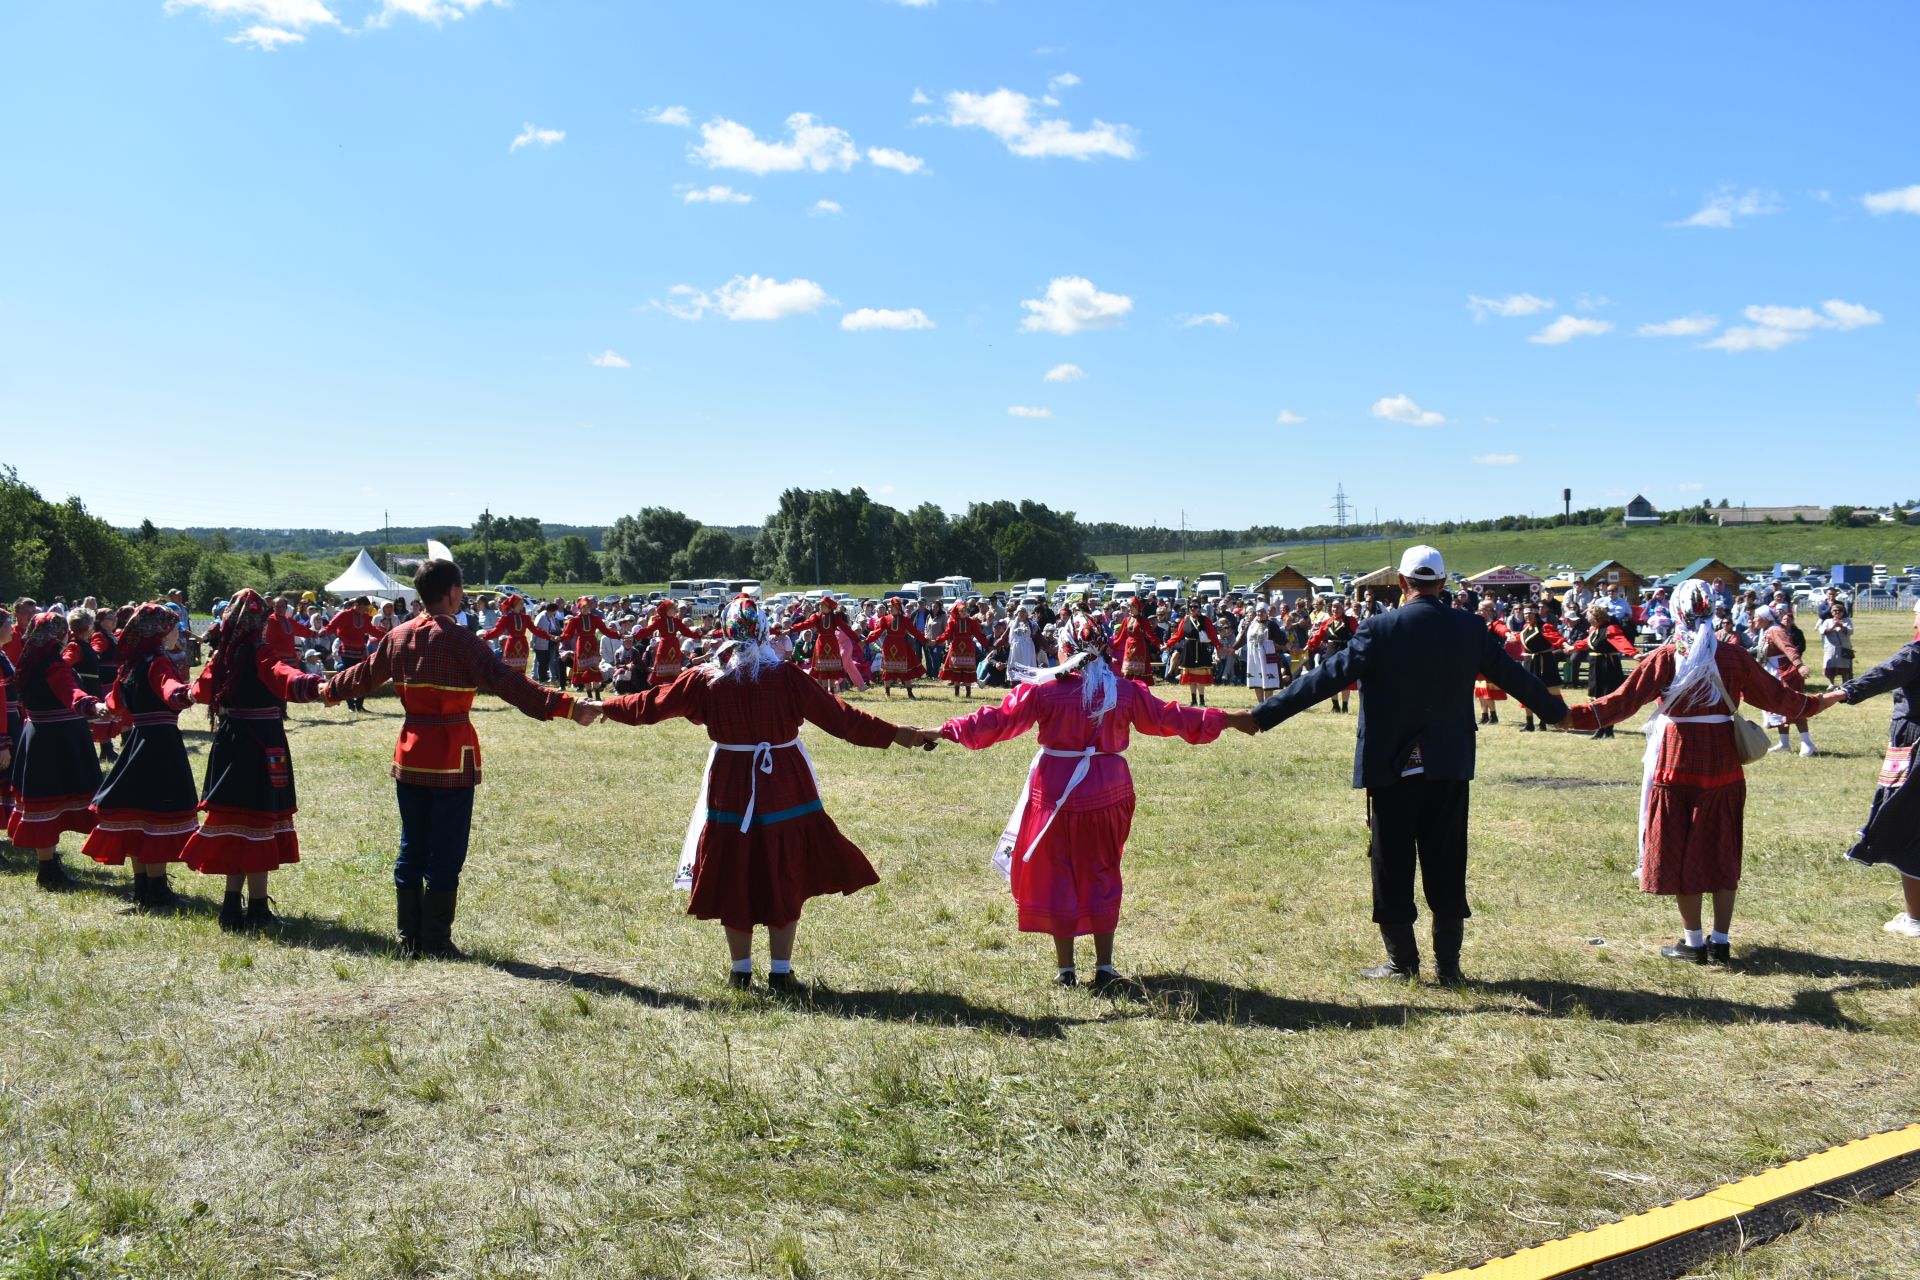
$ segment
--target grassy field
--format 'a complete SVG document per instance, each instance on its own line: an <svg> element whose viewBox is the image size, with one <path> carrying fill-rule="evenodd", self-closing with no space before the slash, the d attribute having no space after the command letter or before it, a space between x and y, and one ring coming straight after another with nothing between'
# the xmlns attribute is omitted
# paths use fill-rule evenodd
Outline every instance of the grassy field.
<svg viewBox="0 0 1920 1280"><path fill-rule="evenodd" d="M795 962L822 989L797 1007L727 990L719 928L690 920L668 882L706 744L695 728L538 725L489 700L476 715L488 754L458 932L470 961L405 963L388 950L395 815L386 771L398 706L381 697L366 716L304 707L293 714L305 863L274 879L283 933L229 938L216 928L217 885L175 872L193 906L171 919L129 915L125 872L84 872L84 891L47 897L15 853L0 881L0 1276L898 1277L1405 1277L1477 1260L1630 1213L1831 1144L1913 1120L1920 1109L1920 950L1879 930L1898 906L1894 875L1841 861L1872 789L1888 717L1884 700L1815 721L1822 757L1766 759L1751 770L1746 878L1731 972L1678 966L1656 955L1677 929L1670 903L1631 890L1640 743L1486 730L1482 734L1465 991L1366 983L1353 976L1379 949L1368 915L1362 800L1347 787L1353 720L1317 711L1268 735L1197 748L1144 740L1131 752L1140 793L1118 958L1148 994L1115 1001L1053 988L1045 941L1022 935L987 856L1031 756L1020 744L977 755L862 751L809 732L829 809L883 873L876 889L814 905ZM1699 1272L1714 1278L1908 1276L1920 1251L1920 1208L1911 1193ZM912 702L857 696L880 714L933 725L954 709L944 690ZM1880 615L1862 625L1862 659L1878 660L1904 640L1902 622Z"/></svg>

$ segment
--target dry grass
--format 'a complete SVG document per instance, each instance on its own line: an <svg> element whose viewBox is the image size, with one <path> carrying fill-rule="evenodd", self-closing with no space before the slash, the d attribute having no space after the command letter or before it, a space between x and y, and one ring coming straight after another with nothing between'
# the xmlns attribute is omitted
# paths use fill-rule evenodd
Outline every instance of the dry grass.
<svg viewBox="0 0 1920 1280"><path fill-rule="evenodd" d="M868 753L810 734L830 809L882 870L881 886L815 905L802 931L798 967L828 990L800 1008L727 991L719 929L687 919L668 881L704 751L696 729L539 726L493 703L478 714L489 762L460 917L468 964L401 963L386 950L395 819L385 771L396 704L383 698L370 716L300 708L293 731L307 860L274 887L289 926L279 938L226 938L213 923L217 886L177 875L198 907L168 920L127 915L124 873L87 873L87 891L49 899L15 861L0 881L0 1276L716 1276L1406 1276L1475 1260L1702 1189L1790 1156L1914 1119L1920 954L1878 929L1897 903L1893 876L1840 860L1873 785L1887 705L1841 709L1816 724L1825 757L1766 760L1754 768L1738 973L1678 968L1655 955L1676 927L1670 904L1630 891L1639 741L1483 734L1466 992L1362 984L1351 973L1372 958L1360 799L1347 788L1352 720L1314 712L1259 740L1135 744L1140 793L1119 959L1151 994L1112 1003L1050 987L1046 944L1013 931L1011 903L985 861L1031 752ZM1910 1198L1839 1217L1711 1272L1718 1277L1909 1274L1920 1218ZM915 702L860 696L882 714L931 725L953 709L943 691ZM1863 656L1883 656L1901 640L1891 618L1863 625Z"/></svg>

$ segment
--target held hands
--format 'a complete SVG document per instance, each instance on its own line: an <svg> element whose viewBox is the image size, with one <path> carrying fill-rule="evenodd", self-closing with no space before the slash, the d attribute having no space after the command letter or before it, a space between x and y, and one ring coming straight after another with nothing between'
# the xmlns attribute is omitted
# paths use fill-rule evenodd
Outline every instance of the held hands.
<svg viewBox="0 0 1920 1280"><path fill-rule="evenodd" d="M570 717L575 723L583 727L589 726L603 715L602 703L593 700L581 699L574 702Z"/></svg>
<svg viewBox="0 0 1920 1280"><path fill-rule="evenodd" d="M1816 714L1827 709L1847 702L1846 694L1840 689L1835 689L1813 697L1816 704L1809 714Z"/></svg>
<svg viewBox="0 0 1920 1280"><path fill-rule="evenodd" d="M185 688L178 688L167 699L168 706L175 710L186 710L192 705L192 697L190 691Z"/></svg>
<svg viewBox="0 0 1920 1280"><path fill-rule="evenodd" d="M1259 733L1260 729L1252 711L1232 711L1225 713L1225 720L1228 728L1251 736Z"/></svg>
<svg viewBox="0 0 1920 1280"><path fill-rule="evenodd" d="M941 740L941 733L937 730L920 729L908 726L896 726L892 744L910 749L917 747L931 752Z"/></svg>

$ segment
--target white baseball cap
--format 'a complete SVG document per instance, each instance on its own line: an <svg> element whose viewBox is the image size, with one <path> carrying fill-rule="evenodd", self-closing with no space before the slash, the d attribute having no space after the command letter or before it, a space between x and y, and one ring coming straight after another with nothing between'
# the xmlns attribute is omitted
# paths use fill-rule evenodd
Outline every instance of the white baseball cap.
<svg viewBox="0 0 1920 1280"><path fill-rule="evenodd" d="M1401 576L1413 581L1441 581L1446 575L1443 558L1440 552L1431 546L1421 544L1409 547L1401 558L1398 571Z"/></svg>

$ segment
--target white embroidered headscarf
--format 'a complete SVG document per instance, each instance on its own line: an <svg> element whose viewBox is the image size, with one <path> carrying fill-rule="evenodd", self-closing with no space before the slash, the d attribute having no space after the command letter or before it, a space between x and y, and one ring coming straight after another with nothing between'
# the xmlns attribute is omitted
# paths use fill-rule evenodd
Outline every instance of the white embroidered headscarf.
<svg viewBox="0 0 1920 1280"><path fill-rule="evenodd" d="M709 683L734 676L751 683L757 681L764 667L777 666L783 659L770 645L771 627L758 602L751 597L742 595L728 605L723 615L723 641L715 654L708 673Z"/></svg>
<svg viewBox="0 0 1920 1280"><path fill-rule="evenodd" d="M1680 712L1693 703L1703 710L1728 700L1717 670L1716 653L1718 640L1713 625L1713 608L1709 584L1699 579L1688 579L1673 592L1672 608L1675 624L1676 675L1663 693L1663 710L1669 714Z"/></svg>
<svg viewBox="0 0 1920 1280"><path fill-rule="evenodd" d="M1082 625L1075 626L1073 645L1075 652L1057 667L1010 666L1008 675L1015 683L1030 684L1055 681L1076 673L1081 676L1083 707L1091 720L1098 721L1117 706L1117 678L1104 657L1104 640L1098 628L1082 620Z"/></svg>

